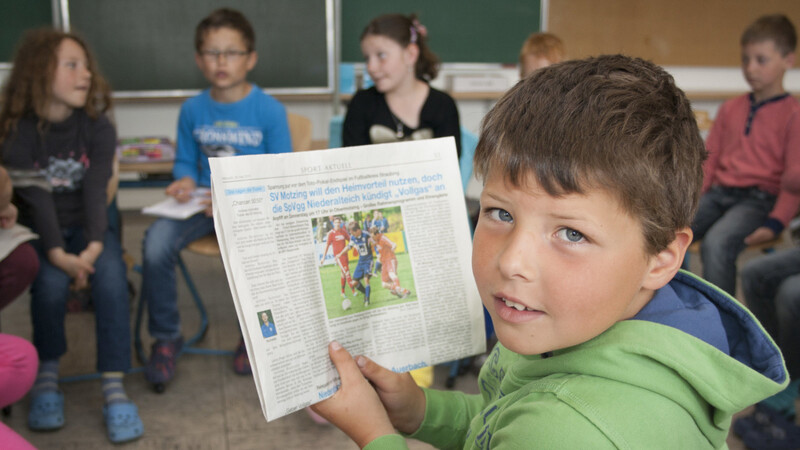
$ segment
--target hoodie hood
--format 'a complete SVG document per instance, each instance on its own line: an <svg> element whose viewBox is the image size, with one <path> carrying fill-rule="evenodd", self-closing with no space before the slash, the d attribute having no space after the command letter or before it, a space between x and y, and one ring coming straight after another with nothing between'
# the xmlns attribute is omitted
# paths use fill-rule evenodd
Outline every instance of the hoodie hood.
<svg viewBox="0 0 800 450"><path fill-rule="evenodd" d="M635 436L636 432L628 421L636 421L636 415L662 415L659 419L666 427L679 423L687 414L712 446L724 446L733 414L783 389L788 382L788 375L780 351L752 314L734 299L716 287L689 273L681 271L667 286L673 293L678 305L664 307L664 302L653 308L643 308L642 313L630 320L619 322L598 337L577 346L556 351L546 358L539 356L519 356L501 383L501 392L511 392L534 380L558 374L572 394L584 397L586 404L608 404L615 412L607 417L597 418L597 422L608 424L610 435L621 429ZM686 317L703 317L693 323Z"/></svg>

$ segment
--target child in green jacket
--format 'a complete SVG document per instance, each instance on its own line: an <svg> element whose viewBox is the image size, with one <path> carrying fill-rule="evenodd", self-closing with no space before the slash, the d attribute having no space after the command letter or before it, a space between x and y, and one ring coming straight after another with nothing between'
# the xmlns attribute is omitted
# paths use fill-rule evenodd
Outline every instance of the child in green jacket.
<svg viewBox="0 0 800 450"><path fill-rule="evenodd" d="M483 303L490 312L499 341L478 377L481 395L420 389L407 374L396 374L361 356L354 358L336 342L330 344L330 355L341 377L340 391L312 407L365 448L404 448L403 434L442 448L724 448L733 414L783 388L789 379L780 352L751 313L723 291L679 269L692 236L690 225L698 202L706 153L687 98L665 71L643 60L616 55L561 63L537 71L510 90L485 117L474 163L484 182L480 217L474 234L473 271Z"/></svg>

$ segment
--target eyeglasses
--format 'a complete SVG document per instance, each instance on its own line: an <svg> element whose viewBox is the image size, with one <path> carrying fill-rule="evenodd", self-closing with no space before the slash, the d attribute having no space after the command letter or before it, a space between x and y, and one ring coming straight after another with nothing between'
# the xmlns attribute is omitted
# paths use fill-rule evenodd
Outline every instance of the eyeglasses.
<svg viewBox="0 0 800 450"><path fill-rule="evenodd" d="M207 60L214 61L218 60L220 56L223 56L225 60L230 61L234 61L239 59L250 53L250 51L234 50L227 50L223 51L217 50L203 50L199 53Z"/></svg>

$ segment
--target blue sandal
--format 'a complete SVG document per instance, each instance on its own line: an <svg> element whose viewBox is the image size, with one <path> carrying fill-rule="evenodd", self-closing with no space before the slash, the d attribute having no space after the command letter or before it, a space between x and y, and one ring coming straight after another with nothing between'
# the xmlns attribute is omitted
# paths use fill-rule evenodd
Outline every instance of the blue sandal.
<svg viewBox="0 0 800 450"><path fill-rule="evenodd" d="M40 431L47 431L59 429L64 426L64 400L63 393L59 391L45 391L32 396L30 409L28 417L28 426L31 430Z"/></svg>
<svg viewBox="0 0 800 450"><path fill-rule="evenodd" d="M104 406L103 411L104 420L106 424L108 437L111 442L116 444L134 440L142 436L144 431L144 426L138 414L138 409L131 401L108 404Z"/></svg>

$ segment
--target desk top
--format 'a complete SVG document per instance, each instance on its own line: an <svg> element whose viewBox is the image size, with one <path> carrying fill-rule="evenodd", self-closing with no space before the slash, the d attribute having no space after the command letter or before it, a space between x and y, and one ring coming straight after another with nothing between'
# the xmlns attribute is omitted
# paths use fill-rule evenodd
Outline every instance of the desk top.
<svg viewBox="0 0 800 450"><path fill-rule="evenodd" d="M120 162L119 166L120 172L137 172L149 174L170 174L172 171L173 161L161 161L159 162L134 162L132 163Z"/></svg>

